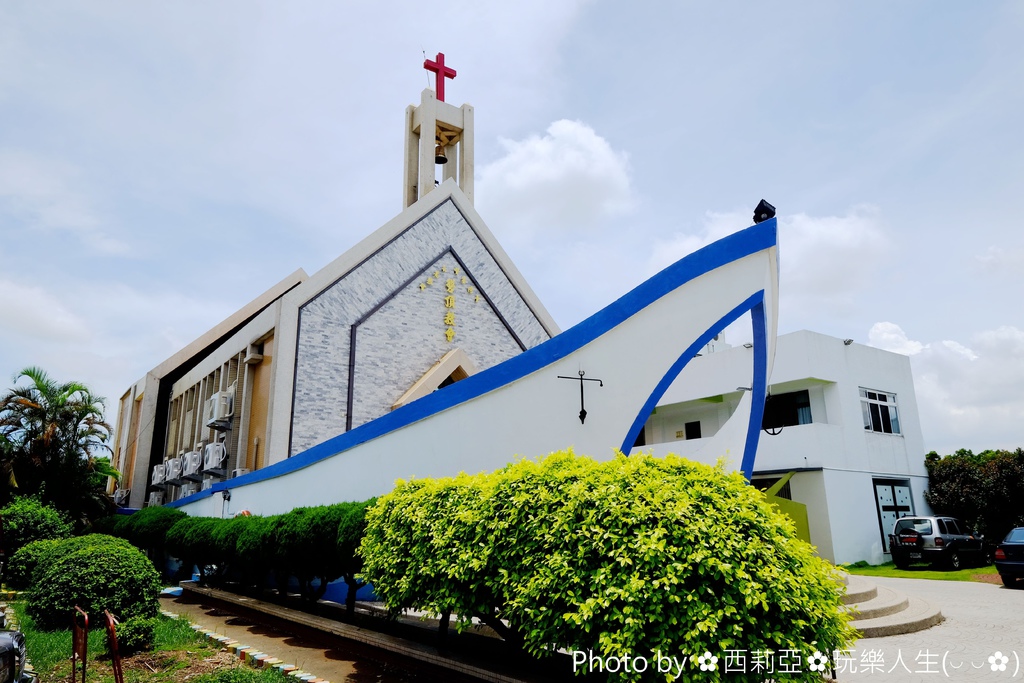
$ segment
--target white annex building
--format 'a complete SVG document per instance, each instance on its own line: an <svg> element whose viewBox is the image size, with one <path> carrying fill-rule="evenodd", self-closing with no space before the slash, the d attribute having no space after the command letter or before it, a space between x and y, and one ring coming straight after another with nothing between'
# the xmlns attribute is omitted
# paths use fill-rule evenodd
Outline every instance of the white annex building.
<svg viewBox="0 0 1024 683"><path fill-rule="evenodd" d="M880 560L889 516L923 511L923 452L909 365L901 356L802 331L776 340L778 273L777 227L773 218L736 233L678 261L570 330L562 333L473 207L473 108L444 103L443 78L455 76L437 55L438 86L406 111L403 212L312 276L298 269L134 383L120 399L113 465L124 473L117 501L128 508L167 503L195 515L274 514L296 507L370 498L388 492L396 479L494 470L517 457L534 457L569 447L602 460L637 447L715 461L720 455L757 483L779 478L773 501L804 524L822 556L835 561ZM754 338L749 347L726 348L719 335L748 312ZM777 422L782 432L772 437L761 431Z"/></svg>
<svg viewBox="0 0 1024 683"><path fill-rule="evenodd" d="M887 550L887 536L898 517L929 512L923 497L928 481L923 458L924 451L909 357L807 331L779 336L766 407L753 477L754 485L765 489L791 474L776 495L806 505L809 536L821 556L838 564L863 560L881 563ZM714 438L727 424L746 391L752 348L712 342L674 381L645 425L643 450L661 454L669 452L712 463L725 454Z"/></svg>

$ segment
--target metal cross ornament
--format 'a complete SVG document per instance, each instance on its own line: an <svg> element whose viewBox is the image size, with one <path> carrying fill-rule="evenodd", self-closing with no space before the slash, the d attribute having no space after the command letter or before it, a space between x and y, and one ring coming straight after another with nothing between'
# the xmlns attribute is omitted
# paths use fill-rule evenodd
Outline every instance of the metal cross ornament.
<svg viewBox="0 0 1024 683"><path fill-rule="evenodd" d="M436 74L435 79L435 90L438 101L445 102L445 82L447 78L455 79L457 72L444 64L444 54L439 52L436 56L436 60L425 59L423 68Z"/></svg>
<svg viewBox="0 0 1024 683"><path fill-rule="evenodd" d="M591 378L586 378L583 370L578 371L578 377L564 376L557 376L561 379L578 380L580 383L580 396L581 408L579 414L581 424L584 424L587 413L584 402L584 381L598 381L600 387L603 387L603 380Z"/></svg>

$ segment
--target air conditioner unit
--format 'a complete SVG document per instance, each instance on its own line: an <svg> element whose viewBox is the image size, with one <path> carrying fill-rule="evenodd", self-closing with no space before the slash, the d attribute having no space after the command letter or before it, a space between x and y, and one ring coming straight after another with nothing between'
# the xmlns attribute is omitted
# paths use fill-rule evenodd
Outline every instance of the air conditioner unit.
<svg viewBox="0 0 1024 683"><path fill-rule="evenodd" d="M214 479L211 477L204 477L202 481L201 488L203 491L211 489L214 482Z"/></svg>
<svg viewBox="0 0 1024 683"><path fill-rule="evenodd" d="M197 486L193 483L183 485L180 489L179 499L187 497L193 495L198 492Z"/></svg>
<svg viewBox="0 0 1024 683"><path fill-rule="evenodd" d="M227 454L226 448L223 443L211 443L204 448L204 464L203 466L205 470L219 469L224 468Z"/></svg>
<svg viewBox="0 0 1024 683"><path fill-rule="evenodd" d="M206 426L218 430L224 430L230 428L230 421L233 416L234 387L229 390L215 393L208 399L205 406Z"/></svg>
<svg viewBox="0 0 1024 683"><path fill-rule="evenodd" d="M114 492L113 499L116 506L122 507L128 502L130 494L130 489L119 489Z"/></svg>
<svg viewBox="0 0 1024 683"><path fill-rule="evenodd" d="M192 477L198 475L203 464L203 454L199 449L185 454L182 468L184 477Z"/></svg>
<svg viewBox="0 0 1024 683"><path fill-rule="evenodd" d="M249 473L251 471L247 468L238 468L233 470L232 470L229 478L235 478Z"/></svg>
<svg viewBox="0 0 1024 683"><path fill-rule="evenodd" d="M181 478L182 472L182 457L168 459L165 463L165 481L172 482Z"/></svg>
<svg viewBox="0 0 1024 683"><path fill-rule="evenodd" d="M161 463L154 466L151 479L151 483L154 485L162 485L165 481L165 463Z"/></svg>
<svg viewBox="0 0 1024 683"><path fill-rule="evenodd" d="M149 494L148 505L151 506L159 506L163 505L164 499L164 492L152 492Z"/></svg>

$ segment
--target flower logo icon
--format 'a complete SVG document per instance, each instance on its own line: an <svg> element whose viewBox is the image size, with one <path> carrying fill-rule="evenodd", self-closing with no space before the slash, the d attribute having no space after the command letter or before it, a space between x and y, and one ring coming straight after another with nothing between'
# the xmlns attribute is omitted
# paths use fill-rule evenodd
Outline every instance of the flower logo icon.
<svg viewBox="0 0 1024 683"><path fill-rule="evenodd" d="M1003 655L999 650L987 658L991 666L991 671L995 672L998 671L1006 671L1007 665L1009 659L1007 655Z"/></svg>
<svg viewBox="0 0 1024 683"><path fill-rule="evenodd" d="M697 662L699 665L701 671L711 671L716 670L719 658L707 651L704 654L697 657Z"/></svg>
<svg viewBox="0 0 1024 683"><path fill-rule="evenodd" d="M814 672L823 672L827 666L829 661L827 656L816 650L812 656L808 660L810 670Z"/></svg>

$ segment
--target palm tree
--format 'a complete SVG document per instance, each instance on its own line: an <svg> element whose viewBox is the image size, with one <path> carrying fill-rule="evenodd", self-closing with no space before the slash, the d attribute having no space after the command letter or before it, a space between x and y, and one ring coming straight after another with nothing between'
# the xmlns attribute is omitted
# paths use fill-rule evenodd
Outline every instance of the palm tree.
<svg viewBox="0 0 1024 683"><path fill-rule="evenodd" d="M109 449L106 444L112 430L103 417L104 399L93 395L85 385L77 382L58 383L39 367L27 367L13 378L14 386L0 400L0 486L9 497L12 486L22 495L39 495L43 502L69 513L73 518L84 522L111 511L112 504L95 475L97 468L106 471L96 460L96 453ZM22 379L28 379L29 383L17 386Z"/></svg>

